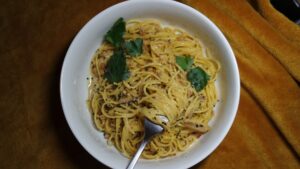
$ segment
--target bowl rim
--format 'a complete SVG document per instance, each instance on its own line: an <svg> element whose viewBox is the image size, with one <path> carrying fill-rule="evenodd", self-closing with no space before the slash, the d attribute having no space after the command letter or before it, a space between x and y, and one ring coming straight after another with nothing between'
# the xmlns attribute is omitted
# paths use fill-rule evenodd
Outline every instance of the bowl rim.
<svg viewBox="0 0 300 169"><path fill-rule="evenodd" d="M70 51L74 48L74 44L78 41L79 35L83 33L92 22L98 17L105 14L109 13L112 8L121 7L130 3L140 3L151 2L168 4L172 3L172 5L176 5L189 11L197 15L206 21L210 26L214 28L214 31L217 35L224 43L225 47L228 51L232 61L232 66L234 70L233 75L235 79L234 88L234 93L235 95L232 107L232 114L229 120L224 127L224 129L219 138L209 150L206 150L204 154L200 157L191 159L186 163L186 167L191 167L195 165L200 162L213 152L221 143L224 139L232 125L237 113L240 97L240 79L238 67L236 59L232 49L229 43L223 34L217 26L209 19L205 15L193 8L189 6L179 2L171 0L164 0L166 1L158 0L133 0L129 1L126 1L115 4L101 11L90 19L80 30L76 35L72 41L66 53L63 63L60 76L60 98L63 111L64 115L69 127L76 139L87 152L94 158L98 161L109 167L113 166L109 162L102 160L92 151L90 149L83 140L78 132L74 128L76 127L71 126L71 118L68 113L66 113L68 109L63 101L68 97L65 96L63 91L64 87L64 78L67 61L70 57Z"/></svg>

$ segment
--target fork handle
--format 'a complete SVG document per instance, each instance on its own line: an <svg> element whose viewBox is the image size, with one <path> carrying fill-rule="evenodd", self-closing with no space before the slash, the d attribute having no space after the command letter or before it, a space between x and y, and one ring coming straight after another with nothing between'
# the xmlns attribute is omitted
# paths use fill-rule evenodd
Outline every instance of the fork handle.
<svg viewBox="0 0 300 169"><path fill-rule="evenodd" d="M126 169L133 169L140 156L148 142L148 140L143 140L137 151L129 163Z"/></svg>

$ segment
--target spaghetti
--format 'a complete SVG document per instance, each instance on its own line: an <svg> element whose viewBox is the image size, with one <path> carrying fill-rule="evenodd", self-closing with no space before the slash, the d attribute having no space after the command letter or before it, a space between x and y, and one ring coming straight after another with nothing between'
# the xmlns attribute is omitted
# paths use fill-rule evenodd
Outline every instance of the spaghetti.
<svg viewBox="0 0 300 169"><path fill-rule="evenodd" d="M126 22L126 32L124 36L125 40L132 40L138 38L143 39L143 52L141 56L137 57L132 57L126 56L128 67L130 71L130 78L119 83L109 84L104 77L105 64L113 52L114 48L111 44L104 42L95 53L91 63L91 77L89 89L88 104L96 128L104 132L104 136L108 141L109 144L114 146L127 157L131 157L136 151L143 138L143 119L146 117L156 123L161 124L164 128L164 132L160 135L155 136L146 147L142 154L143 158L150 159L162 158L175 155L179 152L186 150L198 137L209 130L208 123L213 115L213 108L217 100L215 85L216 75L220 68L219 64L215 59L211 58L209 53L198 39L184 31L174 27L164 26L157 20L148 19L146 20L130 20ZM189 56L193 58L195 66L201 67L210 77L208 83L203 90L198 92L194 89L186 78L187 73L180 68L176 63L175 56L183 56L181 55ZM167 122L163 120L162 116L168 118Z"/></svg>

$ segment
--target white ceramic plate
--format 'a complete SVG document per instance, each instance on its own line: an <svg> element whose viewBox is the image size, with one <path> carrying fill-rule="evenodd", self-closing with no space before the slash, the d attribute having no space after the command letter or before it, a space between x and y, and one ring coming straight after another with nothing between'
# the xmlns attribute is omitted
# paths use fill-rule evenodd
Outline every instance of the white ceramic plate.
<svg viewBox="0 0 300 169"><path fill-rule="evenodd" d="M116 20L120 17L127 19L136 18L153 18L158 19L165 23L179 27L200 38L204 44L208 47L216 59L220 61L222 67L217 79L217 88L220 100L215 109L216 114L210 124L212 128L209 132L201 137L189 150L174 157L158 160L140 160L135 168L151 169L155 167L156 169L169 168L187 168L199 162L209 155L221 142L224 138L232 124L236 114L239 100L240 90L240 83L237 65L236 61L230 46L220 30L208 19L202 14L190 7L174 1L145 0L143 1L126 1L113 6L103 11L90 20L80 31L75 38L69 48L64 61L61 74L60 91L62 104L66 119L73 133L82 146L95 158L107 166L114 168L125 168L129 160L122 155L113 147L109 147L103 137L103 134L94 128L91 117L86 104L88 84L86 79L89 75L89 66L93 55L97 48L101 43L105 34Z"/></svg>

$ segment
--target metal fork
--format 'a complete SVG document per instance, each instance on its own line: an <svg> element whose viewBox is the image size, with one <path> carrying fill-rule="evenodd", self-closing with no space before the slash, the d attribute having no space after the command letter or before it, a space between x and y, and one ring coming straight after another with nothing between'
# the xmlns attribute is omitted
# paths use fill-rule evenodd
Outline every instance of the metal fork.
<svg viewBox="0 0 300 169"><path fill-rule="evenodd" d="M145 147L152 138L153 136L162 132L163 131L163 127L150 121L146 118L144 120L145 135L143 140L137 151L129 163L127 167L127 169L133 169L140 156L143 151Z"/></svg>

